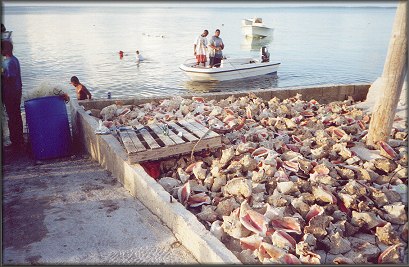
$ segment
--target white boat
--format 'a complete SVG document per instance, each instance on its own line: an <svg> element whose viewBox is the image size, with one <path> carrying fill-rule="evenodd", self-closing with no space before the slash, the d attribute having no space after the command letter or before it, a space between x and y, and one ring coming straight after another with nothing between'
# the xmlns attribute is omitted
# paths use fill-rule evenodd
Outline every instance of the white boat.
<svg viewBox="0 0 409 267"><path fill-rule="evenodd" d="M260 50L260 48L264 46L268 46L272 41L272 37L270 36L268 36L264 38L254 38L247 36L243 36L242 39L240 46L241 51L242 50L249 51L255 51Z"/></svg>
<svg viewBox="0 0 409 267"><path fill-rule="evenodd" d="M12 31L4 31L6 32L2 32L1 40L10 41L12 42Z"/></svg>
<svg viewBox="0 0 409 267"><path fill-rule="evenodd" d="M203 82L208 81L223 81L253 77L262 75L278 73L277 72L280 63L265 62L252 58L228 58L221 61L220 67L216 68L216 67L211 68L196 65L196 60L194 59L188 60L184 63L180 65L180 69L184 71L187 76L193 81L199 81Z"/></svg>
<svg viewBox="0 0 409 267"><path fill-rule="evenodd" d="M268 36L272 34L273 30L273 28L267 27L263 22L261 18L254 18L250 19L244 19L243 18L241 27L244 35L254 38L263 38Z"/></svg>

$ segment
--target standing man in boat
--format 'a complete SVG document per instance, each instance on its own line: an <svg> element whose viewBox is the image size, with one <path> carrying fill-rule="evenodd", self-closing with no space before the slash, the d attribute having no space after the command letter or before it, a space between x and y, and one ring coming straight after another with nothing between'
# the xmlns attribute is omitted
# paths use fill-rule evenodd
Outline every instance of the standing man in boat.
<svg viewBox="0 0 409 267"><path fill-rule="evenodd" d="M23 125L20 106L22 97L22 88L21 71L19 61L13 54L13 45L11 41L7 40L1 40L1 53L3 57L2 62L1 85L2 101L6 109L8 117L8 125L12 150L18 152L24 148Z"/></svg>
<svg viewBox="0 0 409 267"><path fill-rule="evenodd" d="M224 48L224 44L222 40L219 36L220 34L220 30L216 28L215 35L211 37L209 44L210 50L209 55L210 67L220 67L220 65L223 55L222 51Z"/></svg>
<svg viewBox="0 0 409 267"><path fill-rule="evenodd" d="M196 65L199 66L201 62L202 64L203 62L203 66L205 66L207 59L206 51L207 49L208 39L207 41L208 30L204 30L202 34L196 38L195 42L194 43L194 54L196 58Z"/></svg>

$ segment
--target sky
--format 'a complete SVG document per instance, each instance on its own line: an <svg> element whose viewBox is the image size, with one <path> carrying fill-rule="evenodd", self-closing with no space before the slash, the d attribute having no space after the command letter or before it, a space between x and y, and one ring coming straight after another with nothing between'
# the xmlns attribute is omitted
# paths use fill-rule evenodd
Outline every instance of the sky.
<svg viewBox="0 0 409 267"><path fill-rule="evenodd" d="M121 6L161 6L182 7L187 5L191 6L193 4L199 6L214 6L221 7L225 6L230 7L235 6L233 7L247 6L251 3L252 7L261 7L270 6L279 7L302 6L339 6L348 7L352 6L357 7L357 6L380 7L396 7L398 2L399 1L3 1L4 6L56 6L54 5L63 6Z"/></svg>

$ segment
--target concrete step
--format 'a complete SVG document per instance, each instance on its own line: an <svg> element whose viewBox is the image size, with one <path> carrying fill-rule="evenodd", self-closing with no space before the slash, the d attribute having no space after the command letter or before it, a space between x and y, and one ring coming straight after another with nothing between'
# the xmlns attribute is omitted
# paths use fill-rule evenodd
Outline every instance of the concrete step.
<svg viewBox="0 0 409 267"><path fill-rule="evenodd" d="M37 162L24 153L15 153L5 150L3 156L3 264L154 264L193 264L197 262L187 249L180 244L169 229L137 199L133 198L117 181L113 176L96 162L81 154L66 158Z"/></svg>

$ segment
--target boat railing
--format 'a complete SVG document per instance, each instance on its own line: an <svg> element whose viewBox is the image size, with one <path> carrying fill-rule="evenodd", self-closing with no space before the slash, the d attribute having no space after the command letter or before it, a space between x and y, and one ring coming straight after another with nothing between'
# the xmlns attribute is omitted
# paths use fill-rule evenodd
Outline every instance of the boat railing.
<svg viewBox="0 0 409 267"><path fill-rule="evenodd" d="M195 64L196 63L196 59L194 58L188 58L190 59L186 59L183 64L187 64L188 65L194 63Z"/></svg>

